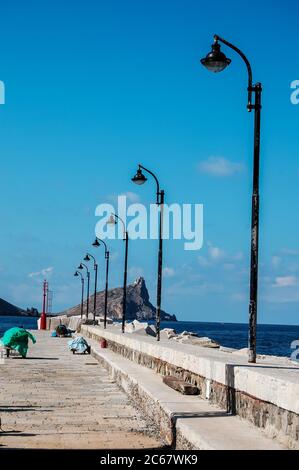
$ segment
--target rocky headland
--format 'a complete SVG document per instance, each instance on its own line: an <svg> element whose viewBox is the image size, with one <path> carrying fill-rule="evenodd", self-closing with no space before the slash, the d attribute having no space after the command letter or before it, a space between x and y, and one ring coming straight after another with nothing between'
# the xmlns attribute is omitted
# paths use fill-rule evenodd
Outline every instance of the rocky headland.
<svg viewBox="0 0 299 470"><path fill-rule="evenodd" d="M126 317L127 320L134 320L145 321L154 320L156 315L156 309L152 303L150 302L149 295L144 278L140 277L132 284L127 286ZM123 297L123 288L121 287L108 290L108 300L107 315L113 320L121 320L123 307L122 303ZM101 291L97 292L96 305L96 316L104 316L105 292ZM81 311L81 303L60 313L59 315L74 316L80 315ZM176 316L161 310L161 321L177 321ZM89 316L91 319L93 313L94 295L91 295L89 301ZM86 310L86 300L84 303L84 313Z"/></svg>
<svg viewBox="0 0 299 470"><path fill-rule="evenodd" d="M37 309L33 308L28 308L25 310L14 305L1 298L0 299L0 316L38 316L38 313Z"/></svg>

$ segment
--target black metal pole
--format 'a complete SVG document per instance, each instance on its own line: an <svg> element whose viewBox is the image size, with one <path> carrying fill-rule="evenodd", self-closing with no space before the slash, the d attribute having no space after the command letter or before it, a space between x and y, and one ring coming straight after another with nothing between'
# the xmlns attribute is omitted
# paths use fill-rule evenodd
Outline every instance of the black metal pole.
<svg viewBox="0 0 299 470"><path fill-rule="evenodd" d="M251 65L244 53L239 48L217 35L213 35L216 42L220 41L232 49L240 55L246 65L248 73L248 101L247 108L250 113L254 109L254 146L253 169L252 213L251 214L251 250L250 273L250 290L249 313L248 348L248 362L252 363L256 363L256 344L257 322L257 307L258 285L258 265L259 243L259 185L260 139L261 109L261 104L262 86L260 82L253 85ZM252 96L253 92L255 97L255 101L252 105Z"/></svg>
<svg viewBox="0 0 299 470"><path fill-rule="evenodd" d="M98 270L98 266L96 262L94 265L95 275L95 279L94 296L94 304L93 321L93 322L95 326L96 318L96 309L97 291L97 286Z"/></svg>
<svg viewBox="0 0 299 470"><path fill-rule="evenodd" d="M108 284L109 266L109 251L105 250L106 268L106 274L105 291L105 295L104 314L104 329L106 329L107 323L107 311L108 293Z"/></svg>
<svg viewBox="0 0 299 470"><path fill-rule="evenodd" d="M126 304L127 284L127 274L128 254L128 244L129 236L128 238L128 233L126 230L125 235L125 255L124 272L124 276L123 295L123 303L122 322L122 333L126 332L125 331L126 310Z"/></svg>
<svg viewBox="0 0 299 470"><path fill-rule="evenodd" d="M137 173L132 179L132 181L138 184L143 184L146 180L141 171L142 169L148 173L152 175L156 182L157 188L157 200L156 205L160 206L159 219L159 238L158 261L158 268L157 291L156 317L156 335L157 341L160 341L160 330L161 308L162 284L162 274L163 252L163 221L164 199L165 194L164 190L160 190L159 182L155 174L139 163Z"/></svg>
<svg viewBox="0 0 299 470"><path fill-rule="evenodd" d="M84 297L84 279L82 275L81 278L81 283L82 287L81 298L81 320L83 319Z"/></svg>
<svg viewBox="0 0 299 470"><path fill-rule="evenodd" d="M87 271L87 310L86 319L88 319L89 311L89 300L90 284L90 273L91 272Z"/></svg>
<svg viewBox="0 0 299 470"><path fill-rule="evenodd" d="M254 150L253 173L252 213L251 228L251 260L250 283L249 323L249 349L248 360L251 364L256 362L256 340L257 318L257 305L258 283L258 263L259 241L259 171L260 149L260 134L261 112L261 101L262 87L260 83L257 83L252 90L255 95L255 104L251 106L254 108Z"/></svg>
<svg viewBox="0 0 299 470"><path fill-rule="evenodd" d="M156 329L157 341L160 341L160 330L161 308L161 302L162 280L162 274L163 252L163 220L164 198L164 192L162 189L160 192L160 199L159 203L160 207L159 222L159 240L158 263L158 268L157 291L157 296L156 319Z"/></svg>

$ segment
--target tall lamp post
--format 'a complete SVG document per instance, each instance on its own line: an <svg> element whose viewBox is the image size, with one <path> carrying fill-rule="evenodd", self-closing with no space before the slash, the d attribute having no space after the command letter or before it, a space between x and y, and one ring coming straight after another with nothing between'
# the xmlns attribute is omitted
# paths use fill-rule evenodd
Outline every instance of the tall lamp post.
<svg viewBox="0 0 299 470"><path fill-rule="evenodd" d="M113 225L117 224L117 219L118 221L119 219L123 226L123 232L124 236L123 240L125 241L125 252L124 271L123 292L123 299L122 320L122 333L126 332L125 331L126 309L126 305L127 283L127 276L128 254L128 243L129 239L128 232L127 232L125 224L122 218L116 214L111 214L111 215L107 223L109 224L113 224Z"/></svg>
<svg viewBox="0 0 299 470"><path fill-rule="evenodd" d="M101 243L104 245L105 249L106 269L105 291L105 295L104 312L104 329L106 329L107 323L107 311L108 291L108 286L109 266L109 253L106 242L105 241L97 237L96 238L92 245L95 247L99 247Z"/></svg>
<svg viewBox="0 0 299 470"><path fill-rule="evenodd" d="M84 278L81 272L79 271L75 271L74 276L77 277L81 276L81 287L82 285L81 294L81 321L83 317L83 313L84 295Z"/></svg>
<svg viewBox="0 0 299 470"><path fill-rule="evenodd" d="M87 273L87 308L86 319L88 319L89 311L89 301L90 283L90 273L88 268L84 263L80 263L80 264L77 269L82 270L85 268Z"/></svg>
<svg viewBox="0 0 299 470"><path fill-rule="evenodd" d="M94 301L93 318L93 322L95 326L96 308L97 289L98 270L98 265L94 256L88 253L87 253L85 257L84 256L84 261L89 261L92 259L94 263L95 278L94 291Z"/></svg>
<svg viewBox="0 0 299 470"><path fill-rule="evenodd" d="M207 69L215 73L220 72L226 68L231 62L220 49L219 41L232 49L239 54L245 63L248 74L248 99L247 108L250 113L254 109L254 144L253 167L252 215L251 220L251 258L250 281L249 325L249 347L248 360L251 364L256 362L256 338L257 316L258 268L259 216L259 171L260 149L260 132L261 110L261 103L262 87L261 83L253 84L251 65L242 51L218 35L214 35L214 43L212 46L212 50L201 62ZM254 93L254 104L251 100Z"/></svg>
<svg viewBox="0 0 299 470"><path fill-rule="evenodd" d="M154 179L156 183L157 188L156 197L157 195L156 203L159 208L160 206L159 217L159 239L158 262L158 268L157 291L157 296L156 319L156 333L157 341L160 341L160 328L161 306L162 275L163 248L163 220L164 198L165 193L160 188L159 182L155 174L141 165L139 163L136 175L131 179L135 184L140 185L144 184L148 180L141 171L143 170L151 175Z"/></svg>

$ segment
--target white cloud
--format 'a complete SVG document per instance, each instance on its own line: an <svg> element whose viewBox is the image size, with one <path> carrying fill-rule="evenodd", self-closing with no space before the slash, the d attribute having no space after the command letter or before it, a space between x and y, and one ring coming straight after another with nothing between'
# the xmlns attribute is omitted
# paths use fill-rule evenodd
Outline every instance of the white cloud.
<svg viewBox="0 0 299 470"><path fill-rule="evenodd" d="M124 197L124 195L127 199L127 203L136 203L140 201L140 197L139 194L136 193L131 191L127 191L119 194L112 194L107 197L107 198L115 204L118 202L118 197Z"/></svg>
<svg viewBox="0 0 299 470"><path fill-rule="evenodd" d="M278 256L272 256L271 262L273 267L276 268L278 268L280 266L281 262L281 258Z"/></svg>
<svg viewBox="0 0 299 470"><path fill-rule="evenodd" d="M212 260L216 260L223 259L226 255L226 253L218 247L214 246L210 243L209 242L209 247L208 249L210 257Z"/></svg>
<svg viewBox="0 0 299 470"><path fill-rule="evenodd" d="M39 277L50 276L52 273L54 268L52 267L46 267L48 268L44 268L40 271L36 272L32 272L28 274L28 277L33 278Z"/></svg>
<svg viewBox="0 0 299 470"><path fill-rule="evenodd" d="M200 265L200 266L205 267L207 267L211 265L211 264L206 257L200 256L198 256L198 261Z"/></svg>
<svg viewBox="0 0 299 470"><path fill-rule="evenodd" d="M119 252L117 251L111 251L109 257L110 257L110 261L114 261L118 259L119 257Z"/></svg>
<svg viewBox="0 0 299 470"><path fill-rule="evenodd" d="M132 203L134 203L139 202L140 198L140 197L137 193L129 191L126 192L121 194L121 196L126 196L128 201Z"/></svg>
<svg viewBox="0 0 299 470"><path fill-rule="evenodd" d="M235 293L231 295L231 300L235 302L243 302L247 300L247 296L243 293Z"/></svg>
<svg viewBox="0 0 299 470"><path fill-rule="evenodd" d="M187 281L183 279L173 284L169 287L164 290L169 295L179 296L180 295L187 296L185 295L192 296L192 295L197 296L197 295L201 296L209 294L223 294L225 291L224 285L220 282L211 282L202 281L195 284L191 284Z"/></svg>
<svg viewBox="0 0 299 470"><path fill-rule="evenodd" d="M174 277L175 275L175 270L173 268L169 267L165 267L163 270L163 275L166 277Z"/></svg>
<svg viewBox="0 0 299 470"><path fill-rule="evenodd" d="M227 253L219 247L215 246L210 242L207 243L208 249L208 256L204 257L205 256L198 256L198 260L199 264L203 267L208 267L212 266L216 263L227 258Z"/></svg>
<svg viewBox="0 0 299 470"><path fill-rule="evenodd" d="M240 251L241 252L237 252L233 257L234 260L239 261L240 261L244 259L244 253Z"/></svg>
<svg viewBox="0 0 299 470"><path fill-rule="evenodd" d="M198 168L200 172L212 175L213 176L229 176L243 171L244 167L242 163L234 162L227 159L223 157L215 157L211 156L206 160L199 163Z"/></svg>
<svg viewBox="0 0 299 470"><path fill-rule="evenodd" d="M231 271L235 269L235 264L233 263L224 263L223 265L223 269L227 271Z"/></svg>
<svg viewBox="0 0 299 470"><path fill-rule="evenodd" d="M38 272L32 272L28 274L28 277L33 278L38 276L42 273Z"/></svg>
<svg viewBox="0 0 299 470"><path fill-rule="evenodd" d="M296 277L294 276L282 276L280 277L276 277L275 280L275 286L278 287L287 287L296 285Z"/></svg>
<svg viewBox="0 0 299 470"><path fill-rule="evenodd" d="M282 253L289 256L299 256L299 250L285 249L284 250L283 248Z"/></svg>

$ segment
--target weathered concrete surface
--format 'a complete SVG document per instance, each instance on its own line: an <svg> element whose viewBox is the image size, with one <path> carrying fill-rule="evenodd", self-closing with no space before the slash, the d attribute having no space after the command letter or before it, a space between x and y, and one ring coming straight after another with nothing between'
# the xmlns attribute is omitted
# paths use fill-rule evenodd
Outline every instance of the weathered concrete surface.
<svg viewBox="0 0 299 470"><path fill-rule="evenodd" d="M143 448L160 447L162 443L155 430L136 409L126 395L92 356L86 355L73 355L67 348L67 338L51 338L49 331L34 332L37 338L37 343L30 347L27 359L10 358L0 365L0 415L4 432L0 432L0 448L79 448L83 449L132 448Z"/></svg>
<svg viewBox="0 0 299 470"><path fill-rule="evenodd" d="M270 358L260 359L257 364L248 364L246 357L217 350L179 343L164 339L157 343L153 338L128 334L121 334L117 326L113 325L104 330L103 328L82 325L82 333L97 340L103 336L107 341L108 347L132 361L150 368L164 375L174 375L199 387L201 391L201 396L248 420L255 425L265 430L270 437L276 437L285 445L291 448L298 448L299 444L299 366L283 358Z"/></svg>
<svg viewBox="0 0 299 470"><path fill-rule="evenodd" d="M155 423L159 426L161 434L169 445L177 449L220 450L261 450L265 449L274 450L284 449L283 447L273 439L266 437L264 433L251 424L202 399L197 396L185 396L170 388L164 384L161 376L150 369L141 366L107 349L101 349L97 341L89 340L91 344L92 354L106 367L110 374L123 388Z"/></svg>

